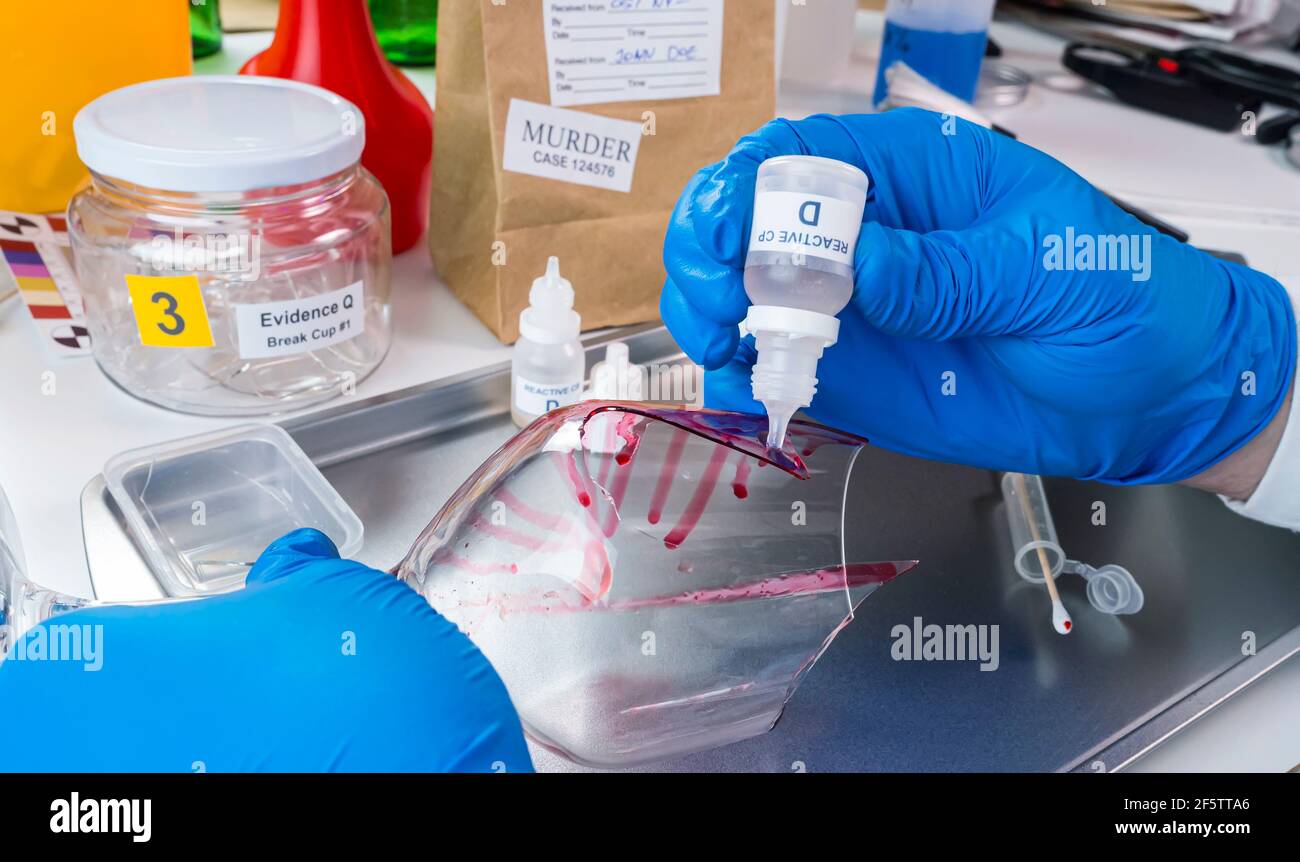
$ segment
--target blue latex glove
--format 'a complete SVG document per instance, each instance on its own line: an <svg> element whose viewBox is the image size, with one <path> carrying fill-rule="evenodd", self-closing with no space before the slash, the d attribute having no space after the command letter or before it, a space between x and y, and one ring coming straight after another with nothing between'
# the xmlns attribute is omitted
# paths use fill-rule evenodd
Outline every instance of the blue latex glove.
<svg viewBox="0 0 1300 862"><path fill-rule="evenodd" d="M390 575L339 558L335 546L318 530L298 530L274 542L258 559L243 590L188 602L85 609L56 617L39 627L48 633L58 626L103 627L94 661L14 660L0 664L0 702L6 706L11 740L16 732L23 744L0 746L0 769L12 771L532 771L520 724L501 681L476 646L414 591ZM25 636L28 647L39 634L35 628Z"/></svg>
<svg viewBox="0 0 1300 862"><path fill-rule="evenodd" d="M1039 151L980 127L913 108L879 115L818 116L797 122L777 120L741 140L724 161L701 170L682 193L667 234L664 257L669 277L661 298L661 315L686 354L706 367L705 394L709 406L762 413L750 394L753 339L739 342L737 328L749 305L742 283L757 167L767 158L785 154L817 155L852 163L866 172L872 185L856 250L854 298L842 313L840 338L818 365L819 387L808 415L903 453L982 467L1128 483L1174 482L1198 474L1236 450L1264 428L1285 399L1296 361L1296 328L1291 304L1281 284L1258 272L1214 258L1147 228L1070 170ZM1047 266L1053 236L1063 244L1069 230L1073 236L1133 235L1139 249L1149 236L1146 281L1130 259L1130 271L1068 271Z"/></svg>

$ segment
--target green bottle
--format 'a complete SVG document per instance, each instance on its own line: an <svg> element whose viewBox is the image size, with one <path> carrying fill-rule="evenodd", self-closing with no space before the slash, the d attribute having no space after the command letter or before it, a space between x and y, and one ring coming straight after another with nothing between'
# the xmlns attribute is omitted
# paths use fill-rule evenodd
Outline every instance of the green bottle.
<svg viewBox="0 0 1300 862"><path fill-rule="evenodd" d="M388 59L400 65L418 66L433 65L436 60L437 20L438 0L369 0L369 6L378 42Z"/></svg>
<svg viewBox="0 0 1300 862"><path fill-rule="evenodd" d="M221 50L222 34L219 7L219 0L189 0L189 8L192 49L192 56L196 59L211 55Z"/></svg>

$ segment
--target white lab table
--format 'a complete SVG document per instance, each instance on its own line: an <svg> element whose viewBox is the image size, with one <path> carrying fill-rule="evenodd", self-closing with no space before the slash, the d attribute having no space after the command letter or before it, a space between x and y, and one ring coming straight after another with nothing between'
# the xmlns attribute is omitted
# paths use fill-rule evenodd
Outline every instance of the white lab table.
<svg viewBox="0 0 1300 862"><path fill-rule="evenodd" d="M1026 142L1047 151L1111 193L1147 207L1191 232L1193 241L1244 252L1255 267L1280 275L1300 273L1300 173L1287 165L1277 148L1261 148L1243 135L1218 133L1133 110L1091 96L1036 83L1023 103L991 114ZM4 368L0 418L0 482L13 504L33 581L70 594L89 595L90 583L82 542L79 500L82 487L117 452L246 421L175 414L134 399L110 383L90 358L53 360L42 352L20 300L0 301L0 368ZM393 293L395 332L391 353L374 374L357 387L355 398L364 398L501 362L510 354L436 278L424 244L395 259ZM1286 770L1300 761L1300 661L1294 659L1151 753L1138 768ZM859 13L855 55L844 74L816 89L791 87L782 92L779 109L783 116L798 117L817 111L859 112L868 110L880 27L879 15ZM1007 52L1003 60L1045 79L1059 70L1060 40L1008 23L996 23L993 34ZM195 64L198 73L230 73L269 41L269 33L226 35L224 52ZM433 101L433 72L416 69L409 74ZM1263 234L1254 224L1262 212L1273 225ZM45 395L46 372L54 372L54 393Z"/></svg>

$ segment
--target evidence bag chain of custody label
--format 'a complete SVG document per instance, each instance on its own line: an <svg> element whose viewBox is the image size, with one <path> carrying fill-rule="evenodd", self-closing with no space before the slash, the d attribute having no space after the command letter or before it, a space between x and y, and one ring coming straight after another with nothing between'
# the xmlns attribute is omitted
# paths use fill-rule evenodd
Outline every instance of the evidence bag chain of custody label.
<svg viewBox="0 0 1300 862"><path fill-rule="evenodd" d="M364 289L362 280L346 287L326 293L295 300L234 305L240 358L263 358L303 353L351 339L363 333L365 328Z"/></svg>
<svg viewBox="0 0 1300 862"><path fill-rule="evenodd" d="M836 198L807 193L780 191L764 191L756 195L749 250L796 254L825 259L852 266L852 254L862 223L863 208Z"/></svg>
<svg viewBox="0 0 1300 862"><path fill-rule="evenodd" d="M724 0L607 0L603 2L573 2L569 0L543 0L543 14L552 105L567 106L637 100L676 99L719 94Z"/></svg>
<svg viewBox="0 0 1300 862"><path fill-rule="evenodd" d="M594 114L554 107L512 98L507 118L503 151L503 169L544 178L627 193L631 191L636 161L642 134L641 123L609 118Z"/></svg>

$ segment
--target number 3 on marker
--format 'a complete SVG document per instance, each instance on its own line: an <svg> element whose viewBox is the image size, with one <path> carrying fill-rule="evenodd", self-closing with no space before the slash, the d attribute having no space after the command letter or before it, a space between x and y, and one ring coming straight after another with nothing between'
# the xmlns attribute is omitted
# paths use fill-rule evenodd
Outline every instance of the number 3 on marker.
<svg viewBox="0 0 1300 862"><path fill-rule="evenodd" d="M212 347L214 342L197 276L148 276L127 274L126 280L141 344L153 347Z"/></svg>
<svg viewBox="0 0 1300 862"><path fill-rule="evenodd" d="M164 303L166 306L162 313L176 321L172 326L162 323L156 324L161 331L167 335L172 336L180 335L184 331L185 321L176 311L178 303L176 299L172 294L157 290L150 299L155 303Z"/></svg>

